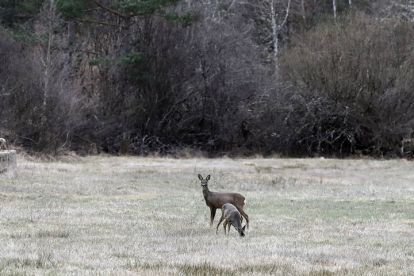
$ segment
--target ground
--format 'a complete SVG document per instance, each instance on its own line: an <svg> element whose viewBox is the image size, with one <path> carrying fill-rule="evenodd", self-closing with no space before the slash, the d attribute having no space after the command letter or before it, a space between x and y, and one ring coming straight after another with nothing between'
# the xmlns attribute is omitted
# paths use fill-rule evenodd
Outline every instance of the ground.
<svg viewBox="0 0 414 276"><path fill-rule="evenodd" d="M19 157L16 172L0 175L0 275L7 275L414 275L414 171L412 162L360 160L302 159L188 159L123 157L89 157L78 160L43 162ZM246 197L247 203L244 209L250 218L250 227L245 238L240 238L234 227L226 237L221 226L217 234L209 225L209 209L205 204L198 176L199 172L204 176L210 174L209 188L213 191L239 192ZM214 223L215 227L222 213L218 209Z"/></svg>

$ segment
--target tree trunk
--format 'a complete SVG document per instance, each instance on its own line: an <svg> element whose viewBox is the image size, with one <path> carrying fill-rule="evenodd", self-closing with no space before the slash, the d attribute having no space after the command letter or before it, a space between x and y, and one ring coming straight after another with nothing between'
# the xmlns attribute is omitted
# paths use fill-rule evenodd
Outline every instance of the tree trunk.
<svg viewBox="0 0 414 276"><path fill-rule="evenodd" d="M41 122L42 128L46 121L47 99L49 95L50 86L51 64L51 47L53 39L54 34L53 33L53 28L52 15L55 11L55 5L54 0L51 0L50 3L48 23L48 28L47 32L48 36L48 40L46 52L46 60L44 63L45 68L44 75L44 79L43 100L41 118Z"/></svg>
<svg viewBox="0 0 414 276"><path fill-rule="evenodd" d="M274 54L274 63L276 74L278 74L278 36L277 38L278 32L277 20L277 16L275 13L274 4L274 0L272 0L271 3L271 15L272 33L273 38Z"/></svg>
<svg viewBox="0 0 414 276"><path fill-rule="evenodd" d="M279 72L278 50L279 52L278 45L278 31L282 29L286 24L289 16L291 0L288 1L288 3L285 17L283 21L280 25L277 25L277 15L275 12L274 4L274 0L272 0L271 3L271 20L272 30L273 42L274 50L274 54L275 72L277 77Z"/></svg>
<svg viewBox="0 0 414 276"><path fill-rule="evenodd" d="M123 23L121 26L121 30L120 34L121 38L120 53L120 57L121 57L128 53L131 49L131 42L130 25L130 21L131 21L130 17L127 17L123 19Z"/></svg>
<svg viewBox="0 0 414 276"><path fill-rule="evenodd" d="M301 1L302 17L304 21L305 24L306 22L306 15L305 4L305 0L301 0Z"/></svg>
<svg viewBox="0 0 414 276"><path fill-rule="evenodd" d="M72 65L73 51L74 46L75 42L75 36L76 38L75 31L75 26L76 26L74 21L70 21L68 24L67 43L68 51L68 55L67 64L69 67L69 74L71 77L74 76L74 69Z"/></svg>

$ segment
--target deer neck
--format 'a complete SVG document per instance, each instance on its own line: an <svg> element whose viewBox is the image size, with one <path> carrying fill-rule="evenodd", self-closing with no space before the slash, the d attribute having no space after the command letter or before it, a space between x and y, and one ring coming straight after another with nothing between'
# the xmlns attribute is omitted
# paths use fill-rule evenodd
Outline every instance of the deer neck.
<svg viewBox="0 0 414 276"><path fill-rule="evenodd" d="M208 186L204 186L206 187L203 187L203 195L206 200L207 200L208 197L211 193L208 188Z"/></svg>

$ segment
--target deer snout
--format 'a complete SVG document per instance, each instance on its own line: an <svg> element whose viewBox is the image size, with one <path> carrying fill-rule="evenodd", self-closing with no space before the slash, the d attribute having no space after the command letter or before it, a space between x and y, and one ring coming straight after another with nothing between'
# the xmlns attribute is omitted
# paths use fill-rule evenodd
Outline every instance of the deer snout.
<svg viewBox="0 0 414 276"><path fill-rule="evenodd" d="M241 237L245 237L245 227L247 226L244 226L240 231L239 229L239 233Z"/></svg>

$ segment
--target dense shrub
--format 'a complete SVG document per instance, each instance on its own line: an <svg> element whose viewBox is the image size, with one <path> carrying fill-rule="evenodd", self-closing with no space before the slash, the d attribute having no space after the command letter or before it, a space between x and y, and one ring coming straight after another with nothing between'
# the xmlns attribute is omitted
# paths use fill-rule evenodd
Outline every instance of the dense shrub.
<svg viewBox="0 0 414 276"><path fill-rule="evenodd" d="M88 127L88 112L92 108L81 92L81 87L78 81L68 78L66 57L55 52L53 56L53 63L50 76L48 93L45 98L45 73L41 47L23 43L11 38L6 31L0 31L0 131L5 132L8 136L10 143L15 143L31 150L56 153L62 147L72 146L71 140L86 131L94 131Z"/></svg>
<svg viewBox="0 0 414 276"><path fill-rule="evenodd" d="M170 154L185 149L196 152L203 151L215 155L228 154L241 155L246 154L327 155L344 156L358 153L377 156L402 154L403 144L413 136L414 98L412 27L413 12L402 1L376 0L337 1L337 17L333 18L331 0L291 1L254 1L146 1L141 8L133 1L102 0L96 1L32 1L0 1L0 22L6 29L0 30L0 134L9 133L12 141L30 150L53 153L68 149L85 154L98 152L148 154L153 153Z"/></svg>
<svg viewBox="0 0 414 276"><path fill-rule="evenodd" d="M296 121L292 121L297 135L297 141L305 144L309 151L321 152L325 150L342 153L345 148L348 154L358 150L368 154L392 154L398 151L404 138L410 138L414 129L413 120L414 88L413 69L412 65L414 61L412 39L414 32L411 23L393 19L383 20L362 15L358 15L337 25L332 24L319 27L294 40L294 46L285 52L283 63L286 80L291 81L298 98L302 99L293 104Z"/></svg>

